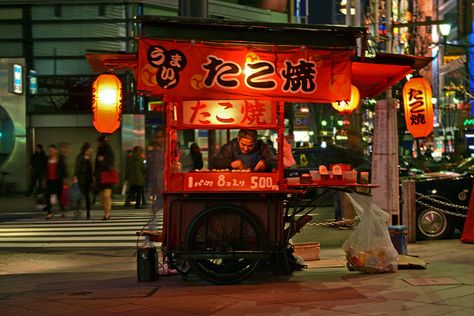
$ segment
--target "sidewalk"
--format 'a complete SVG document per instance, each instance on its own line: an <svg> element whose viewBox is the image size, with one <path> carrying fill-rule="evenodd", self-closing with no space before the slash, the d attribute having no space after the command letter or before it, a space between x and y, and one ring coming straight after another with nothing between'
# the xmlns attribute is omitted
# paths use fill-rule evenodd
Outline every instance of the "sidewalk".
<svg viewBox="0 0 474 316"><path fill-rule="evenodd" d="M291 276L257 275L244 284L224 286L211 285L196 278L185 282L177 275L164 277L154 282L138 282L136 275L136 261L133 251L92 251L53 253L0 253L0 315L123 315L339 315L472 315L474 304L474 244L464 244L457 240L419 242L409 246L409 254L419 256L429 264L426 270L400 270L396 273L380 274L364 274L349 271L344 267L333 264L344 257L341 248L322 249L320 267L297 272Z"/></svg>
<svg viewBox="0 0 474 316"><path fill-rule="evenodd" d="M224 286L211 285L195 277L185 282L179 275L166 276L151 282L137 282L135 249L115 250L56 250L41 252L26 250L0 252L0 315L184 315L383 315L471 315L474 307L474 244L461 243L458 239L437 241L419 242L408 246L408 255L418 256L427 263L427 269L399 270L395 273L381 274L366 274L348 271L344 264L344 254L341 248L325 242L321 244L321 260L308 265L312 268L296 272L290 276L276 276L272 274L257 274L243 284ZM325 229L329 233L346 234L351 232ZM312 235L316 228L310 227L305 234ZM18 203L12 202L21 211L19 198ZM1 203L1 213L7 212ZM319 233L325 233L323 229L317 228Z"/></svg>

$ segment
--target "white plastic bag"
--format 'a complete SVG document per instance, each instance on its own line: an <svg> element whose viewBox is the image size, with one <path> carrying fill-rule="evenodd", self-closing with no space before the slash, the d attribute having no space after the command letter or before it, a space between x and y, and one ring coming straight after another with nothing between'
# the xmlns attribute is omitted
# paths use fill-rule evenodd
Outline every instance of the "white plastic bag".
<svg viewBox="0 0 474 316"><path fill-rule="evenodd" d="M351 266L356 270L368 273L391 272L397 272L399 256L391 241L387 225L389 214L373 203L370 196L353 193L348 195L357 213L360 218L360 222L355 230L344 243L342 247L346 253L346 257Z"/></svg>
<svg viewBox="0 0 474 316"><path fill-rule="evenodd" d="M121 191L121 195L126 195L127 193L128 188L129 190L128 185L128 180L125 180L123 183L122 189Z"/></svg>
<svg viewBox="0 0 474 316"><path fill-rule="evenodd" d="M51 196L50 194L50 204L54 205L58 203L58 199L56 194L52 194Z"/></svg>

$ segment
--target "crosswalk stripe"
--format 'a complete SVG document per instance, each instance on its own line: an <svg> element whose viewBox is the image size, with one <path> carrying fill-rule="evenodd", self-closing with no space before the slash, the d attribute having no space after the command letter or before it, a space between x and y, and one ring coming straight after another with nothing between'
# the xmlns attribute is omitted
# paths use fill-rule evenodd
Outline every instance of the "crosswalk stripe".
<svg viewBox="0 0 474 316"><path fill-rule="evenodd" d="M122 226L95 227L84 226L80 227L71 227L67 229L67 231L79 233L82 232L91 232L98 233L106 231L111 232L129 230L137 230L141 229L144 225L128 226ZM16 232L20 234L47 232L59 232L64 231L64 229L43 227L33 227L35 228L22 229L20 232L18 228L7 228L9 229L0 228L0 237L5 234Z"/></svg>
<svg viewBox="0 0 474 316"><path fill-rule="evenodd" d="M149 212L129 215L124 212L119 212L108 221L103 221L101 218L91 219L67 217L65 218L55 217L51 220L47 220L43 218L23 218L12 221L0 223L0 248L62 248L66 247L71 248L134 248L137 244L137 240L140 245L146 238L142 236L136 236L136 232L148 227L152 220L157 227L161 227L163 221L162 214L157 214L155 220Z"/></svg>
<svg viewBox="0 0 474 316"><path fill-rule="evenodd" d="M58 227L62 228L67 227L81 227L85 226L92 227L97 227L101 226L105 227L128 226L134 225L139 226L146 223L151 220L145 219L141 221L135 221L131 222L125 221L117 221L113 220L106 222L101 221L99 222L64 222L51 222L17 223L8 225L0 224L0 229L4 228L6 229L10 228L15 229L42 227L53 229ZM160 222L163 220L155 220L155 222Z"/></svg>
<svg viewBox="0 0 474 316"><path fill-rule="evenodd" d="M109 242L94 242L96 243L88 242L76 242L72 243L58 242L53 244L49 243L43 243L41 242L34 245L30 243L20 243L14 242L16 243L10 243L0 244L0 248L135 248L136 244L129 242L118 242L113 244L113 245ZM160 244L156 243L155 244L158 248Z"/></svg>

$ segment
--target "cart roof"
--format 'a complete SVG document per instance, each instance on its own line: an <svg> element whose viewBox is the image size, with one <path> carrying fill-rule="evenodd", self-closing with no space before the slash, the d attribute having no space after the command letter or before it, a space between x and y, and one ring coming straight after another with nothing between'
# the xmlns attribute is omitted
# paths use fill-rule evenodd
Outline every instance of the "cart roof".
<svg viewBox="0 0 474 316"><path fill-rule="evenodd" d="M303 47L328 50L351 50L355 51L358 37L365 43L365 28L328 25L312 25L248 22L226 21L189 18L143 17L136 21L141 24L142 28L141 38L153 38L162 40L193 41L219 43L223 45L227 43L274 45L288 47ZM354 57L352 61L352 84L359 88L361 97L374 97L380 94L403 78L407 74L424 67L433 59L425 57L391 54L378 54L373 58ZM94 54L90 53L85 55L94 71L99 72L121 69L127 69L132 71L136 77L138 58L136 53L130 53Z"/></svg>
<svg viewBox="0 0 474 316"><path fill-rule="evenodd" d="M358 87L362 98L369 97L376 97L395 84L406 75L414 71L424 67L432 60L429 58L405 55L383 54L379 54L374 58L367 58L352 62L352 81L355 86ZM132 71L136 76L137 62L136 54L87 54L86 56L89 63L94 71L99 73L108 71L111 69L127 69Z"/></svg>

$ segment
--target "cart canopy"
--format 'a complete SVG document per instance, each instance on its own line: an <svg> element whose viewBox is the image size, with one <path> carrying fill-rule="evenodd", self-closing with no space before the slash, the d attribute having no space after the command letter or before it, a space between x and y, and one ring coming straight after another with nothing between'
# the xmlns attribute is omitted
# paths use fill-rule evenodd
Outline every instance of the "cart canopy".
<svg viewBox="0 0 474 316"><path fill-rule="evenodd" d="M350 84L359 88L362 97L375 97L399 81L406 75L427 65L432 58L390 54L379 54L373 58L355 57L357 39L361 38L365 44L365 30L361 28L326 25L272 24L178 18L144 17L137 21L142 27L142 36L138 40L138 54L86 54L93 71L100 72L121 69L131 70L136 78L138 90L145 94L178 96L184 100L215 99L261 99L294 102L327 103L350 98Z"/></svg>

